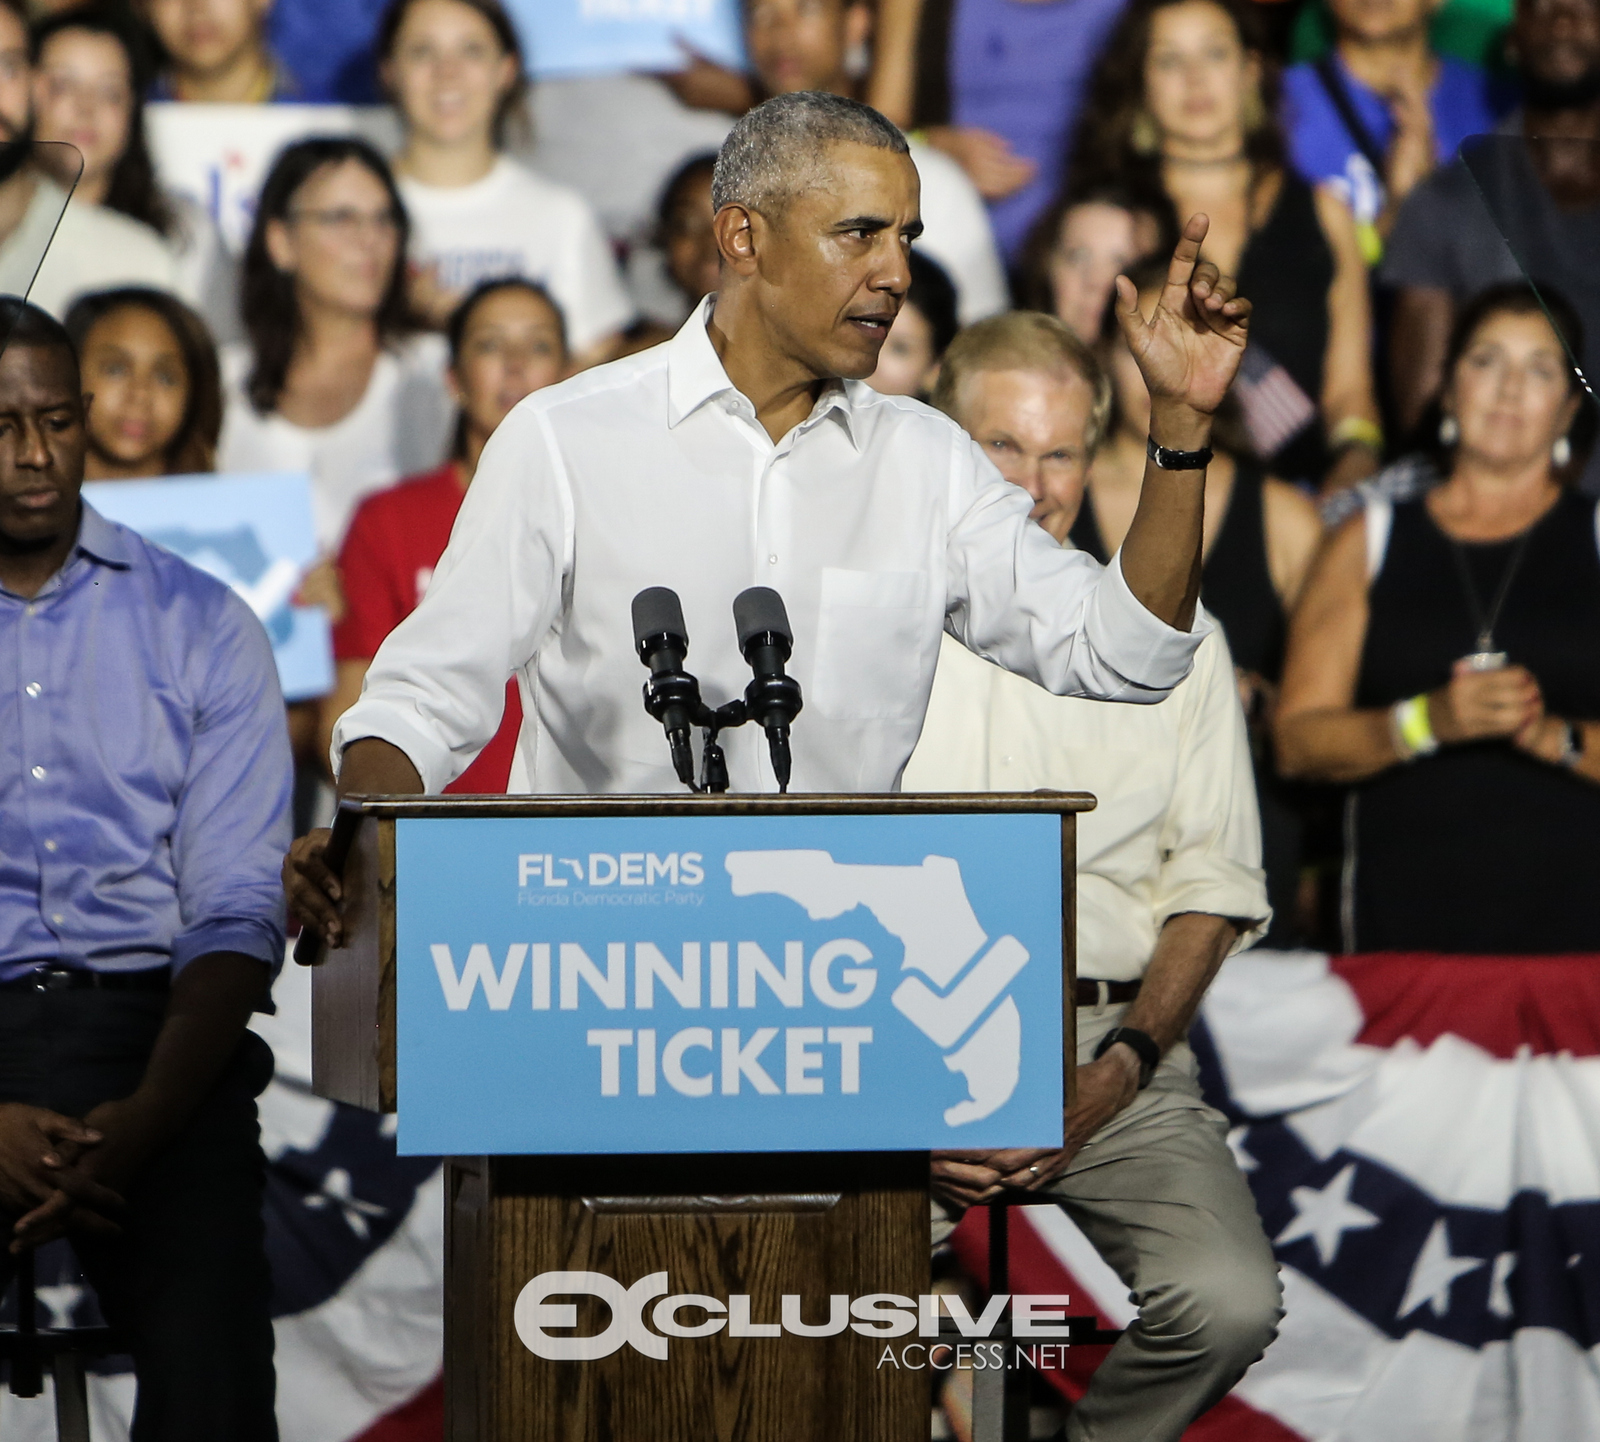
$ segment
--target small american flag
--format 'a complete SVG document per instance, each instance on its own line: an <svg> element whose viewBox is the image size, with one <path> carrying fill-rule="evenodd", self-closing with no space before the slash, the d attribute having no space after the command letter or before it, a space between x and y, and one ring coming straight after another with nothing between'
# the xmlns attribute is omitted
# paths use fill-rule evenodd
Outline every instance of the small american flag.
<svg viewBox="0 0 1600 1442"><path fill-rule="evenodd" d="M1285 368L1258 344L1251 344L1246 349L1234 387L1257 456L1270 457L1312 422L1317 412L1316 406Z"/></svg>

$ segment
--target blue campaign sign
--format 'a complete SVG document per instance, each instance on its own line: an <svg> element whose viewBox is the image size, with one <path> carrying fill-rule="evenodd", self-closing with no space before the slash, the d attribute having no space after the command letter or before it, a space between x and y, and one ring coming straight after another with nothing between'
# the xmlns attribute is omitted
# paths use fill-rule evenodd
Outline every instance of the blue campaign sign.
<svg viewBox="0 0 1600 1442"><path fill-rule="evenodd" d="M269 633L285 698L291 702L326 695L334 683L331 630L325 609L291 604L303 575L317 555L309 476L303 473L270 473L255 475L204 475L85 483L83 497L106 518L126 526L224 582L246 601Z"/></svg>
<svg viewBox="0 0 1600 1442"><path fill-rule="evenodd" d="M623 1153L918 1149L1059 1145L1063 1133L1060 819L1053 814L900 816L564 818L402 818L396 823L398 1136L402 1154Z"/></svg>
<svg viewBox="0 0 1600 1442"><path fill-rule="evenodd" d="M643 71L678 71L687 63L686 49L731 68L743 70L744 60L737 0L508 0L508 8L520 33L533 75L539 77Z"/></svg>

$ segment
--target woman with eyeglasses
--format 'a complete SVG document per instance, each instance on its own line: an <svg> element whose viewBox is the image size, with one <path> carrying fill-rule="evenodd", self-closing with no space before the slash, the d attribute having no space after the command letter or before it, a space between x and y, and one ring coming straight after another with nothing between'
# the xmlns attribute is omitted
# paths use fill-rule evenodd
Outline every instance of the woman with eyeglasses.
<svg viewBox="0 0 1600 1442"><path fill-rule="evenodd" d="M66 197L55 186L77 184L30 293L32 301L59 316L78 295L118 286L139 285L177 291L212 318L206 299L231 300L232 276L221 243L202 207L163 193L147 147L139 101L150 67L145 40L125 12L99 5L80 5L48 16L34 25L29 39L34 129L43 176L35 181L35 199L54 219Z"/></svg>
<svg viewBox="0 0 1600 1442"><path fill-rule="evenodd" d="M406 213L385 160L366 142L351 137L317 137L291 144L276 160L263 186L243 263L241 313L249 341L223 349L223 372L227 404L217 468L224 471L309 471L319 542L329 552L336 550L356 506L367 494L439 463L448 443L451 409L443 380L447 357L442 337L413 333L405 297Z"/></svg>

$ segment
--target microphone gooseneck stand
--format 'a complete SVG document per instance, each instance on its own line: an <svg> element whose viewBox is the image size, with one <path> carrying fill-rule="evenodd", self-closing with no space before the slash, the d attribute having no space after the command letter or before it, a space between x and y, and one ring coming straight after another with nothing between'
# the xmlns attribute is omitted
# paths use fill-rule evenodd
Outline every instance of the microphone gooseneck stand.
<svg viewBox="0 0 1600 1442"><path fill-rule="evenodd" d="M733 610L740 648L754 674L743 695L712 710L702 699L698 680L684 668L689 644L679 596L667 587L652 587L637 593L631 605L636 651L651 673L642 690L645 711L662 724L678 779L694 793L724 794L731 781L719 734L754 719L766 731L771 762L780 794L786 794L793 769L788 729L803 705L799 684L783 670L792 652L793 639L782 598L766 586L749 588L734 599ZM690 734L692 726L704 730L700 779L695 781Z"/></svg>

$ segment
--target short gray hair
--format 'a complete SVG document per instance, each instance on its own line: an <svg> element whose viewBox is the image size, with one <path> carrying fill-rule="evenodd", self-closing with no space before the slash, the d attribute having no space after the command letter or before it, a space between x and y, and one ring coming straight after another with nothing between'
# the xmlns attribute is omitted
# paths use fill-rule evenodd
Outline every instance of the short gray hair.
<svg viewBox="0 0 1600 1442"><path fill-rule="evenodd" d="M1030 311L1008 311L980 321L960 332L944 353L931 404L960 425L966 426L962 393L969 378L984 372L1015 370L1057 375L1075 372L1089 387L1094 397L1083 440L1084 449L1092 456L1104 440L1112 420L1113 393L1110 377L1090 349L1055 316Z"/></svg>
<svg viewBox="0 0 1600 1442"><path fill-rule="evenodd" d="M734 203L765 214L775 214L789 198L817 182L823 150L833 143L849 142L909 155L909 145L899 129L873 108L851 99L818 90L777 95L751 110L734 125L717 155L712 182L713 211Z"/></svg>

